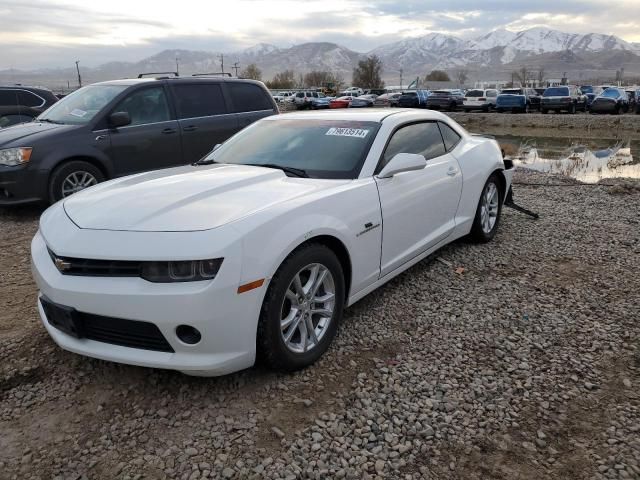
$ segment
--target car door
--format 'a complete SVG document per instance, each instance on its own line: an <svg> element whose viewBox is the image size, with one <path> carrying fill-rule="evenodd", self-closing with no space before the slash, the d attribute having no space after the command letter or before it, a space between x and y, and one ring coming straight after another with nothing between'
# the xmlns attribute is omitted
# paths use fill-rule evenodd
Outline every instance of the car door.
<svg viewBox="0 0 640 480"><path fill-rule="evenodd" d="M144 171L170 167L182 163L182 150L179 130L177 122L170 108L165 87L160 84L134 90L117 104L109 113L122 112L128 112L132 122L126 126L109 130L111 156L114 166L115 175L119 176Z"/></svg>
<svg viewBox="0 0 640 480"><path fill-rule="evenodd" d="M232 110L237 116L239 128L242 129L257 120L275 113L274 105L270 100L264 89L253 83L233 81L224 82L232 104ZM307 97L301 97L301 105L305 105L311 101L311 94L307 92Z"/></svg>
<svg viewBox="0 0 640 480"><path fill-rule="evenodd" d="M194 82L176 81L171 83L171 89L175 102L182 139L184 163L192 163L202 158L212 150L216 144L222 143L239 130L236 115L230 112L222 90L222 81L200 81Z"/></svg>
<svg viewBox="0 0 640 480"><path fill-rule="evenodd" d="M462 188L462 180L459 166L455 157L448 152L438 126L438 122L420 122L403 126L394 132L386 147L376 173L397 153L411 153L424 155L427 161L426 167L421 170L402 173L389 178L382 179L376 177L380 199L383 222L383 242L381 252L381 276L386 275L447 237L455 227L455 216ZM455 148L454 144L449 150Z"/></svg>

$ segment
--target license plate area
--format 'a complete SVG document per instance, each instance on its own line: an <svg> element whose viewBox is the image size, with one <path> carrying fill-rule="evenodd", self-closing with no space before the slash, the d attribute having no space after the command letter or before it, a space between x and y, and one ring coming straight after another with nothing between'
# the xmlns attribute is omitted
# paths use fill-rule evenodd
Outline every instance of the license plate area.
<svg viewBox="0 0 640 480"><path fill-rule="evenodd" d="M78 312L73 308L57 304L42 296L40 300L42 306L49 324L61 331L76 338L84 338L84 333L83 322Z"/></svg>

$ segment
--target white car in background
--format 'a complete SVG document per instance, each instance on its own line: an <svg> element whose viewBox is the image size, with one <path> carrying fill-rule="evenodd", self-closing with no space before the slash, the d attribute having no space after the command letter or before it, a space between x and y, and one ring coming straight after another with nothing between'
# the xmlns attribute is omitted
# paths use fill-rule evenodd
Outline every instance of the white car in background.
<svg viewBox="0 0 640 480"><path fill-rule="evenodd" d="M364 90L362 88L358 87L348 87L348 88L339 94L339 96L354 96L356 97L364 94Z"/></svg>
<svg viewBox="0 0 640 480"><path fill-rule="evenodd" d="M497 89L471 89L464 94L463 107L463 111L481 110L485 112L495 109L497 96L499 92Z"/></svg>
<svg viewBox="0 0 640 480"><path fill-rule="evenodd" d="M38 308L44 327L61 348L92 357L129 364L178 370L191 375L219 375L250 367L258 357L275 369L294 370L312 364L329 348L345 309L446 244L466 235L482 243L491 240L497 232L503 202L511 184L512 170L506 167L496 140L471 135L449 117L429 110L382 110L301 113L270 116L245 128L196 164L144 173L108 181L73 195L53 205L41 217L39 229L32 242L33 273L39 289Z"/></svg>
<svg viewBox="0 0 640 480"><path fill-rule="evenodd" d="M278 92L280 93L273 94L273 96L274 100L278 103L283 102L292 102L295 94L295 92Z"/></svg>

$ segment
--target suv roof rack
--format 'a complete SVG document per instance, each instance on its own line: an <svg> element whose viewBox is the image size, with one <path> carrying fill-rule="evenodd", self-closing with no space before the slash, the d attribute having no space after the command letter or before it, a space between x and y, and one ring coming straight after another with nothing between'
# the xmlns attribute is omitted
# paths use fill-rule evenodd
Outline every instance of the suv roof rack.
<svg viewBox="0 0 640 480"><path fill-rule="evenodd" d="M231 73L227 72L212 72L210 73L200 73L192 74L193 77L204 76L225 76L232 77Z"/></svg>
<svg viewBox="0 0 640 480"><path fill-rule="evenodd" d="M140 73L137 78L143 78L144 76L153 75L158 75L173 74L174 77L178 77L179 76L178 72L168 71L170 72L154 72Z"/></svg>

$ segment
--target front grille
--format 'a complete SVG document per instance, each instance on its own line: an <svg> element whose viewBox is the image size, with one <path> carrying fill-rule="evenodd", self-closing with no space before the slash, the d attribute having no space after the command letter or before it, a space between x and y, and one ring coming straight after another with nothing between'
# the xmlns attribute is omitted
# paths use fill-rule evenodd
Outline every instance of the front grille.
<svg viewBox="0 0 640 480"><path fill-rule="evenodd" d="M58 256L48 249L49 254L60 272L66 275L89 276L107 276L130 277L139 277L141 273L142 262L134 261L121 261L105 260L83 259Z"/></svg>
<svg viewBox="0 0 640 480"><path fill-rule="evenodd" d="M174 352L174 350L162 334L156 325L152 323L141 321L128 320L83 313L79 313L79 317L84 327L84 338L111 344L134 348L164 352Z"/></svg>
<svg viewBox="0 0 640 480"><path fill-rule="evenodd" d="M43 296L40 299L48 323L57 329L77 338L84 338L101 342L128 347L163 352L175 352L171 346L155 324L148 322L110 317L81 312L69 307L55 303Z"/></svg>

